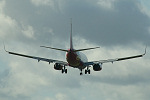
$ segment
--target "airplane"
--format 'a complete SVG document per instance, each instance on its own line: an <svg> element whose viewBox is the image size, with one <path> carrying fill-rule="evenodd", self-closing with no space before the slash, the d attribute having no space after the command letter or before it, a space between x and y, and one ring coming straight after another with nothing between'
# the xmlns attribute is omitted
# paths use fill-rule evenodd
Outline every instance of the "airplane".
<svg viewBox="0 0 150 100"><path fill-rule="evenodd" d="M67 51L67 49L62 49L56 48L45 46L40 46L40 47L52 49L60 51L66 52L66 62L52 59L47 58L39 57L28 55L23 54L19 53L12 52L8 51L5 49L5 44L4 46L4 50L9 54L13 55L20 56L33 59L38 60L38 62L40 61L44 61L50 63L48 64L53 63L54 63L54 68L55 70L59 70L63 73L66 73L67 75L67 71L66 66L70 67L77 68L80 70L80 75L83 75L82 71L85 69L85 74L90 74L91 72L89 68L92 67L93 67L94 72L95 71L100 71L102 70L102 66L104 63L108 63L110 62L112 63L118 61L126 60L136 58L143 57L146 53L146 49L145 47L145 52L142 54L137 55L133 56L120 58L112 59L103 60L93 61L88 61L87 57L86 56L86 55L79 51L81 51L90 50L100 48L100 47L89 48L81 49L74 49L73 45L72 36L72 21L71 24L70 41L70 47Z"/></svg>

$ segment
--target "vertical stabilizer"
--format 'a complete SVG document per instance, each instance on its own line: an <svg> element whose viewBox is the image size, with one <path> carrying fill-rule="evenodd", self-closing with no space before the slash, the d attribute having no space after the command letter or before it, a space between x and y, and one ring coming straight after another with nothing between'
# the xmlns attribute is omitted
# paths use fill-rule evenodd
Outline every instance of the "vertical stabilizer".
<svg viewBox="0 0 150 100"><path fill-rule="evenodd" d="M70 39L70 49L73 49L73 45L72 38L72 18L71 20L71 26Z"/></svg>

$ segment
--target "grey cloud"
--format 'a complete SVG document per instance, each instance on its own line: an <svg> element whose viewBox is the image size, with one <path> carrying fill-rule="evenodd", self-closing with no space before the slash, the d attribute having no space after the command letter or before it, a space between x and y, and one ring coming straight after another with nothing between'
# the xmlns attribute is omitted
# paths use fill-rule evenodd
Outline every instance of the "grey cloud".
<svg viewBox="0 0 150 100"><path fill-rule="evenodd" d="M88 1L79 1L81 0L72 1L66 0L63 6L62 7L62 11L56 11L52 9L48 6L41 6L37 7L33 6L31 2L27 1L22 2L18 0L16 1L19 3L15 3L9 0L5 3L10 7L5 8L6 14L7 14L13 18L15 18L20 24L20 22L27 23L32 26L35 30L35 36L37 40L42 40L39 42L47 42L48 40L52 40L48 42L52 42L55 38L61 41L66 41L68 37L70 29L69 24L69 18L72 17L73 19L73 27L74 35L78 35L89 40L94 43L101 45L129 44L132 42L140 42L146 44L148 44L149 40L149 36L148 27L150 26L150 22L149 17L144 14L140 11L140 8L136 5L140 3L133 0L124 0L120 1L118 0L113 3L114 7L114 10L106 10L101 8L97 3L97 1L93 1L93 3ZM53 29L55 36L53 36L47 31L44 30L46 29ZM13 7L16 6L20 8L21 9L17 9Z"/></svg>
<svg viewBox="0 0 150 100"><path fill-rule="evenodd" d="M103 83L116 85L119 86L120 85L121 86L136 85L144 84L147 85L150 83L150 78L148 77L143 77L142 75L136 76L138 75L131 75L133 74L126 76L122 76L122 75L114 77L108 76L102 76L104 77L98 76L91 76L85 77L85 81L86 80L90 82L93 81L91 82L95 81L93 82L99 82Z"/></svg>
<svg viewBox="0 0 150 100"><path fill-rule="evenodd" d="M66 88L70 89L75 88L79 88L77 89L81 88L81 85L79 79L76 79L75 76L72 80L70 77L71 76L68 76L64 77L60 77L59 79L59 77L53 81L55 83L56 87L61 88L63 87Z"/></svg>
<svg viewBox="0 0 150 100"><path fill-rule="evenodd" d="M63 14L60 14L62 13L56 11L56 12L48 6L44 7L44 6L37 7L33 5L30 1L26 0L27 1L22 1L16 0L17 3L14 2L10 0L6 1L6 7L4 8L5 14L6 14L16 21L20 27L20 30L22 30L24 25L27 26L32 26L34 30L35 35L35 39L29 39L22 35L18 38L15 39L18 40L21 42L26 43L30 43L35 42L39 44L40 44L48 42L50 46L51 43L56 43L53 41L57 40L57 41L61 40L63 42L65 39L66 41L66 35L70 35L69 34L70 26L69 29L62 27L67 25L69 24L64 24L68 22L65 22L64 22L66 18L64 18ZM51 31L48 30L53 30L53 34ZM21 32L19 33L18 31L18 34L22 34ZM54 34L56 35L51 35ZM64 38L59 38L62 37ZM66 20L68 21L68 19ZM68 34L66 34L67 32ZM20 9L17 9L18 8Z"/></svg>
<svg viewBox="0 0 150 100"><path fill-rule="evenodd" d="M109 45L118 44L128 44L132 42L139 42L148 43L149 39L148 40L149 34L147 29L150 25L150 22L149 17L142 13L138 7L137 4L137 2L133 0L125 0L119 1L119 0L114 3L114 11L106 11L102 9L99 7L93 5L91 6L90 4L86 5L82 4L82 2L78 3L75 3L66 8L68 12L65 14L70 14L76 18L78 18L74 21L78 21L74 24L77 25L76 31L77 30L78 30L78 34L93 42L95 42L101 45L105 45L105 44ZM69 9L72 7L74 9Z"/></svg>

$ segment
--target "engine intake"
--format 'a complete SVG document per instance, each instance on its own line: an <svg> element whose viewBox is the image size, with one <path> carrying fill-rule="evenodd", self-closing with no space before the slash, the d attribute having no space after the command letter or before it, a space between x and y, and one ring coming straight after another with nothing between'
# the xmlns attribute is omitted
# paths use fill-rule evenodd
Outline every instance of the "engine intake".
<svg viewBox="0 0 150 100"><path fill-rule="evenodd" d="M93 66L93 70L96 71L101 71L102 69L102 65L100 64L94 64Z"/></svg>
<svg viewBox="0 0 150 100"><path fill-rule="evenodd" d="M62 70L63 66L57 63L55 63L54 68L56 70Z"/></svg>

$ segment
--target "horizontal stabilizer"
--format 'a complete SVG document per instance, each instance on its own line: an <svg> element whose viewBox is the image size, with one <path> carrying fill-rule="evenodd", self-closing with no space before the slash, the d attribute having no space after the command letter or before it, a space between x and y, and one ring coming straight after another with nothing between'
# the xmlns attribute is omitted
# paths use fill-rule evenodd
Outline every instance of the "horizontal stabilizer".
<svg viewBox="0 0 150 100"><path fill-rule="evenodd" d="M61 51L68 52L68 50L56 48L44 46L39 46L42 47L52 49Z"/></svg>
<svg viewBox="0 0 150 100"><path fill-rule="evenodd" d="M96 48L91 48L81 49L75 50L75 52L88 50L100 48L101 47L94 47Z"/></svg>

